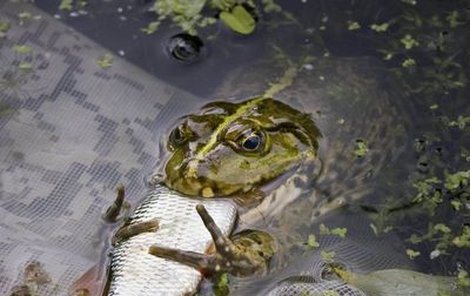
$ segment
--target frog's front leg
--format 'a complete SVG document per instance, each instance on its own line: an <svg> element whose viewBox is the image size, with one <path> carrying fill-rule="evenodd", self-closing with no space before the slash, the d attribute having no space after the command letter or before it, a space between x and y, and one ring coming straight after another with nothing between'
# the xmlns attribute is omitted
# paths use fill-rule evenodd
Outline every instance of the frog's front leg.
<svg viewBox="0 0 470 296"><path fill-rule="evenodd" d="M102 217L104 221L110 223L114 223L118 221L124 220L124 221L128 220L130 206L125 200L125 190L123 184L118 184L117 189L117 194L114 202L108 208ZM158 229L159 225L157 219L150 219L150 220L132 224L125 224L118 229L112 238L112 245L114 246L118 243L122 241L126 240L133 236L146 232L154 232Z"/></svg>
<svg viewBox="0 0 470 296"><path fill-rule="evenodd" d="M113 223L123 219L128 215L129 210L130 206L125 200L125 190L123 184L118 184L116 188L117 193L116 197L114 201L108 208L101 218L108 223Z"/></svg>
<svg viewBox="0 0 470 296"><path fill-rule="evenodd" d="M185 251L153 245L149 248L149 253L156 256L172 260L194 267L206 275L212 274L215 272L227 272L239 276L247 276L265 270L269 261L274 253L274 241L272 237L265 232L256 230L246 230L236 234L230 239L223 234L207 211L204 206L200 204L196 208L197 211L211 235L215 246L215 254L203 254L189 251Z"/></svg>

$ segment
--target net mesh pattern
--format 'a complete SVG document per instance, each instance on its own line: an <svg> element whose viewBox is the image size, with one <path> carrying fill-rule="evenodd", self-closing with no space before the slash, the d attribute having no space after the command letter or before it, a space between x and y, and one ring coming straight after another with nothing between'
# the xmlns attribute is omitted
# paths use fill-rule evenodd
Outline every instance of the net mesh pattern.
<svg viewBox="0 0 470 296"><path fill-rule="evenodd" d="M0 42L0 295L8 295L12 289L25 283L25 269L33 262L39 262L52 281L44 285L29 284L38 295L66 295L70 284L101 259L104 251L103 237L109 237L110 233L104 235L100 218L103 211L115 197L115 188L118 183L125 184L128 197L133 204L144 197L146 189L144 181L151 173L157 161L160 137L176 115L193 109L200 99L169 86L121 59L114 57L112 66L104 70L95 62L108 51L29 4L0 1L0 20L12 24L6 35ZM19 21L18 14L26 11L32 14L30 20ZM23 45L30 49L28 53L15 50L15 45ZM30 67L29 71L22 71L19 67Z"/></svg>

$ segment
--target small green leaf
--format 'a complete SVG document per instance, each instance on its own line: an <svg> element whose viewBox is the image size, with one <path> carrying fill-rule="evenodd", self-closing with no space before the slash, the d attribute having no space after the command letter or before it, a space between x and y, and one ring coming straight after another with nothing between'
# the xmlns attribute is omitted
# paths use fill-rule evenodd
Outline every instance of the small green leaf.
<svg viewBox="0 0 470 296"><path fill-rule="evenodd" d="M434 230L439 231L443 233L450 233L451 231L451 229L447 226L441 223L434 225Z"/></svg>
<svg viewBox="0 0 470 296"><path fill-rule="evenodd" d="M71 10L73 9L72 4L73 4L73 0L61 0L59 7L59 10Z"/></svg>
<svg viewBox="0 0 470 296"><path fill-rule="evenodd" d="M439 105L438 104L434 104L430 106L429 109L431 110L435 110L439 108Z"/></svg>
<svg viewBox="0 0 470 296"><path fill-rule="evenodd" d="M214 295L217 296L225 296L229 295L229 278L227 273L217 274L216 277L214 287Z"/></svg>
<svg viewBox="0 0 470 296"><path fill-rule="evenodd" d="M416 258L416 257L420 255L420 253L421 252L410 249L406 249L406 253L408 257L412 260Z"/></svg>
<svg viewBox="0 0 470 296"><path fill-rule="evenodd" d="M413 38L410 34L408 34L404 36L400 41L404 46L406 50L407 49L408 50L419 45L419 42Z"/></svg>
<svg viewBox="0 0 470 296"><path fill-rule="evenodd" d="M220 14L220 18L227 27L236 32L242 34L246 35L251 33L254 31L256 23L250 13L241 5L236 5L231 12L223 11Z"/></svg>
<svg viewBox="0 0 470 296"><path fill-rule="evenodd" d="M113 62L113 57L110 53L106 53L97 60L97 65L104 69L111 67L111 66Z"/></svg>
<svg viewBox="0 0 470 296"><path fill-rule="evenodd" d="M415 60L411 58L409 58L405 59L402 63L402 67L407 68L408 68L412 67L416 65L416 61Z"/></svg>
<svg viewBox="0 0 470 296"><path fill-rule="evenodd" d="M365 141L361 139L357 139L359 140L356 140L356 147L354 151L354 154L358 157L364 157L369 151L369 150Z"/></svg>
<svg viewBox="0 0 470 296"><path fill-rule="evenodd" d="M330 233L330 229L322 223L321 223L319 227L320 236L321 235L329 235Z"/></svg>
<svg viewBox="0 0 470 296"><path fill-rule="evenodd" d="M460 25L465 24L464 22L461 22L457 19L459 19L459 15L458 11L457 11L453 10L455 11L450 12L446 19L449 23L449 26L452 28L454 28Z"/></svg>
<svg viewBox="0 0 470 296"><path fill-rule="evenodd" d="M462 233L460 236L455 237L452 241L453 244L458 247L465 247L470 248L470 226L465 225L463 228Z"/></svg>
<svg viewBox="0 0 470 296"><path fill-rule="evenodd" d="M347 233L347 228L338 228L340 227L332 229L331 230L331 234L336 235L342 238L345 238Z"/></svg>
<svg viewBox="0 0 470 296"><path fill-rule="evenodd" d="M450 202L453 208L457 211L459 211L461 208L463 204L462 203L460 200L451 200L451 202Z"/></svg>
<svg viewBox="0 0 470 296"><path fill-rule="evenodd" d="M450 127L457 127L462 130L465 129L466 125L470 123L470 116L465 116L459 115L457 119L455 120L450 121L448 124Z"/></svg>
<svg viewBox="0 0 470 296"><path fill-rule="evenodd" d="M139 29L143 32L147 34L153 34L158 28L160 24L159 20L148 24L147 27Z"/></svg>
<svg viewBox="0 0 470 296"><path fill-rule="evenodd" d="M4 21L0 21L0 38L5 36L8 31L11 27L11 24L8 22Z"/></svg>
<svg viewBox="0 0 470 296"><path fill-rule="evenodd" d="M389 26L389 23L385 22L386 23L378 24L373 24L369 27L376 32L381 33L387 31Z"/></svg>
<svg viewBox="0 0 470 296"><path fill-rule="evenodd" d="M18 13L18 15L17 15L19 19L19 24L22 25L28 21L32 19L32 15L31 13L27 11L23 11L23 12Z"/></svg>
<svg viewBox="0 0 470 296"><path fill-rule="evenodd" d="M470 287L470 280L468 272L462 268L459 268L459 270L457 276L457 285L460 287Z"/></svg>
<svg viewBox="0 0 470 296"><path fill-rule="evenodd" d="M347 22L348 26L348 30L353 31L353 30L357 30L361 28L361 26L358 22L354 21L349 21Z"/></svg>
<svg viewBox="0 0 470 296"><path fill-rule="evenodd" d="M453 174L447 174L446 177L445 185L446 189L450 191L454 191L458 189L462 186L467 186L470 182L470 170L466 171L459 171Z"/></svg>
<svg viewBox="0 0 470 296"><path fill-rule="evenodd" d="M321 258L326 262L324 263L332 263L336 254L334 251L331 251L329 252L325 250L322 250L320 253Z"/></svg>
<svg viewBox="0 0 470 296"><path fill-rule="evenodd" d="M318 248L320 245L316 239L315 235L314 234L310 234L308 237L307 244L308 247L312 249Z"/></svg>
<svg viewBox="0 0 470 296"><path fill-rule="evenodd" d="M17 53L23 54L30 53L32 50L32 48L28 46L24 45L14 45L13 48L13 50Z"/></svg>
<svg viewBox="0 0 470 296"><path fill-rule="evenodd" d="M21 70L26 70L24 71L31 70L33 68L31 63L27 62L21 62L18 67Z"/></svg>

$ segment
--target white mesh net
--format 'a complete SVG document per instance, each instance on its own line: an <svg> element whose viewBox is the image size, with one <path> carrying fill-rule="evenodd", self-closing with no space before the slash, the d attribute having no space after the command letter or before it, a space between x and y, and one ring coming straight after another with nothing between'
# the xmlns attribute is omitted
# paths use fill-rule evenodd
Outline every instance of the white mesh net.
<svg viewBox="0 0 470 296"><path fill-rule="evenodd" d="M114 189L118 181L126 184L127 196L135 200L144 197L144 178L149 175L158 158L159 131L175 118L175 111L186 112L199 102L197 98L160 82L136 67L115 57L110 68L102 69L95 62L108 51L30 5L0 1L0 20L12 25L5 37L0 39L0 294L7 295L15 287L27 284L40 295L66 295L68 286L89 268L99 261L103 244L99 222L102 211L115 197ZM33 262L38 262L51 279L49 283L40 284L31 279L24 279L25 268ZM19 18L19 14L24 12L30 14L30 18ZM21 52L20 45L27 48Z"/></svg>

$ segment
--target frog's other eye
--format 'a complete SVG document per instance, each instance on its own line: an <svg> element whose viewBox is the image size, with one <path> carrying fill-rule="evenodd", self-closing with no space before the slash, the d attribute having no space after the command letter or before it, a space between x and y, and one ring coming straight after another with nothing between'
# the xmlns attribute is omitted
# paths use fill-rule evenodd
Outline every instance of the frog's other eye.
<svg viewBox="0 0 470 296"><path fill-rule="evenodd" d="M175 148L184 144L188 141L193 137L193 133L192 132L188 127L183 124L182 124L173 129L170 134L169 137L168 147L170 151L173 151Z"/></svg>

